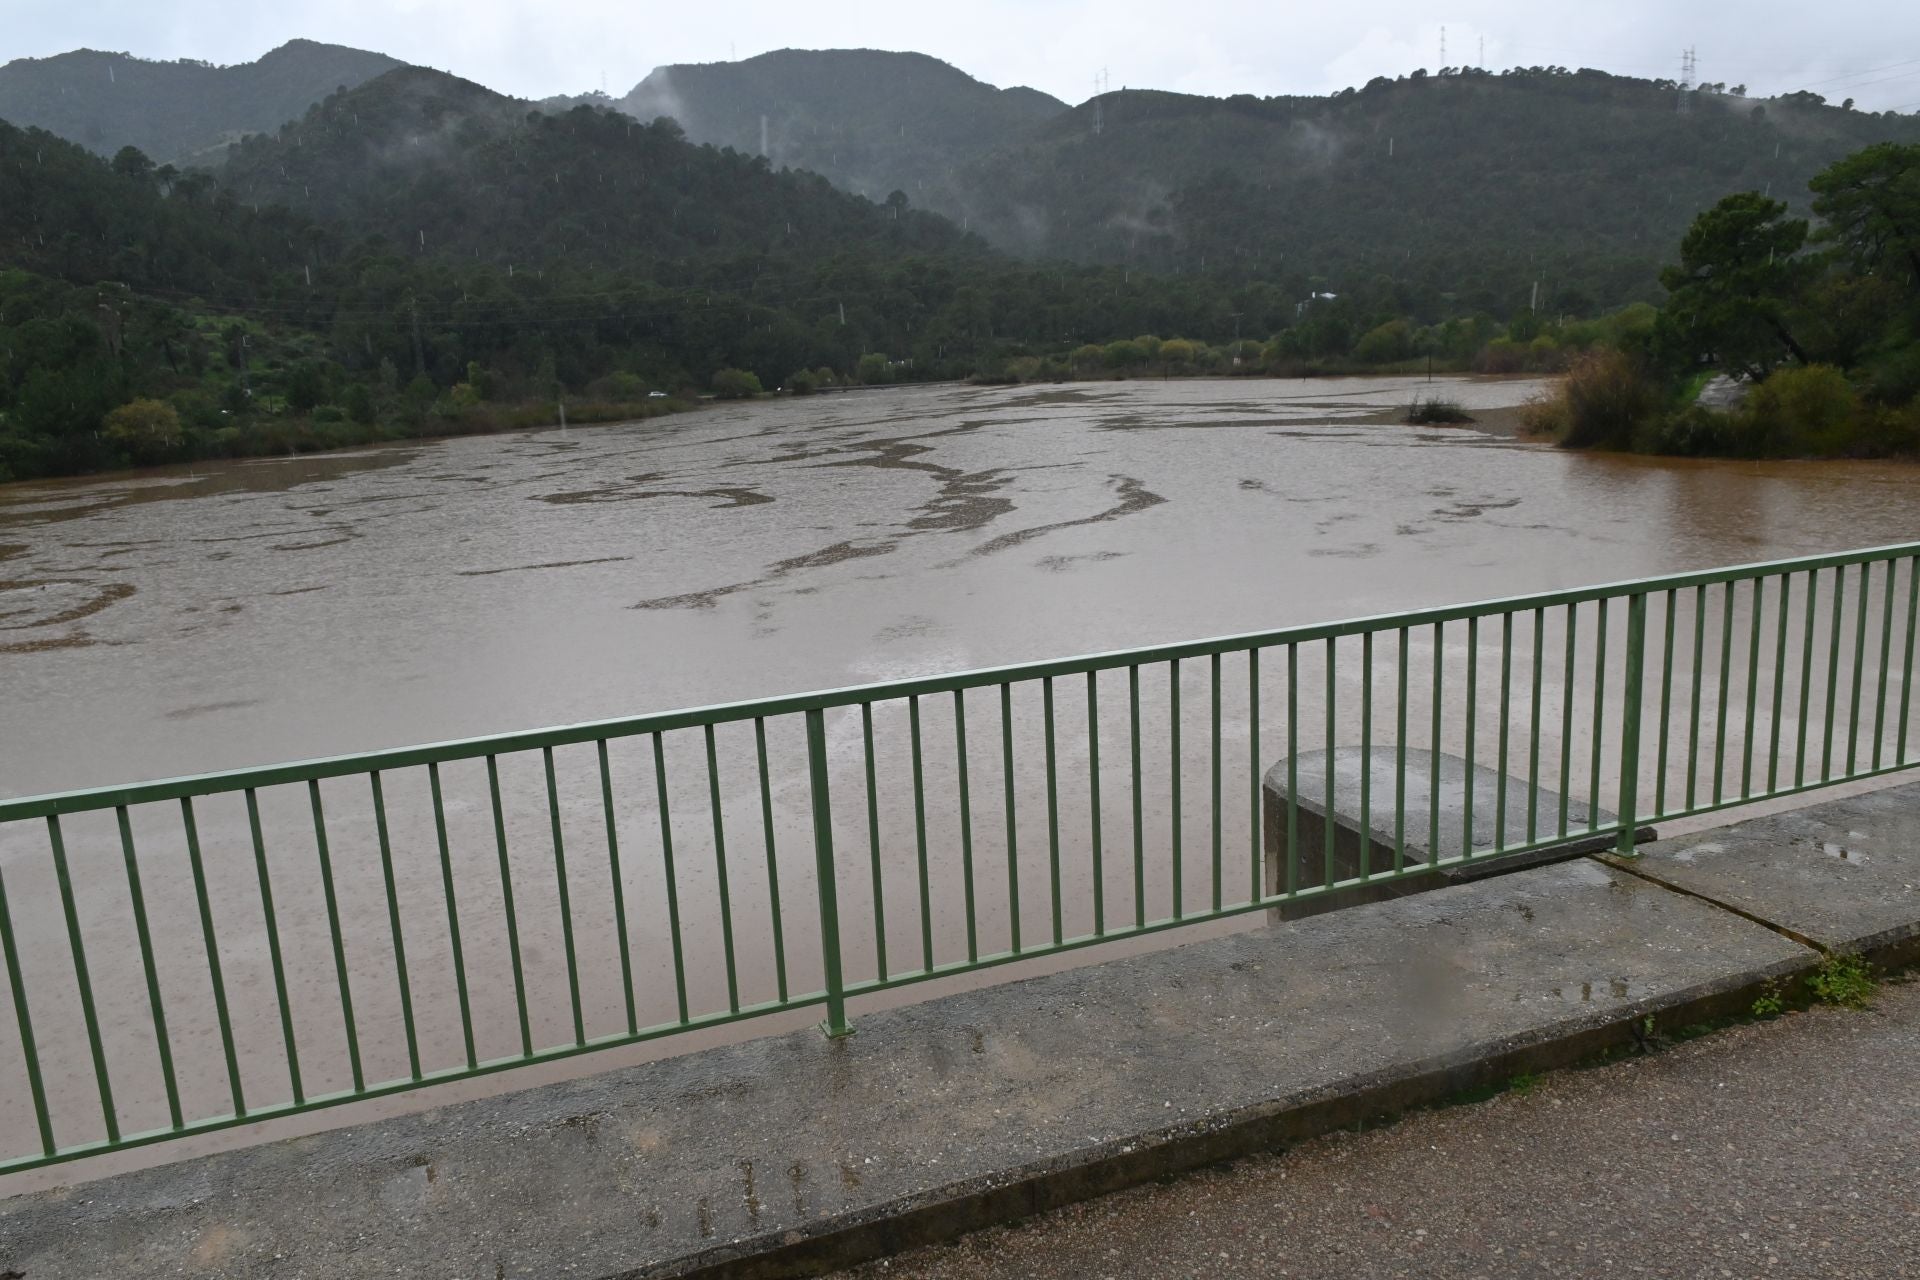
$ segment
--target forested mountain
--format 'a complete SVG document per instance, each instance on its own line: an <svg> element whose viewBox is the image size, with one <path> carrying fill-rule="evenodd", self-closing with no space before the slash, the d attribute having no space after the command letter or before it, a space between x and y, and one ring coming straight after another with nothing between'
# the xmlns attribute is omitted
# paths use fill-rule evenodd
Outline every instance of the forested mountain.
<svg viewBox="0 0 1920 1280"><path fill-rule="evenodd" d="M1000 90L925 54L864 50L793 50L789 48L734 62L659 67L613 106L644 121L667 115L679 122L691 140L765 156L776 166L808 169L828 177L834 184L879 201L898 188L916 200L955 166L1011 142L1067 110L1066 103L1024 86Z"/></svg>
<svg viewBox="0 0 1920 1280"><path fill-rule="evenodd" d="M1450 295L1460 307L1505 313L1529 302L1539 280L1543 305L1575 313L1658 295L1657 265L1695 215L1732 189L1770 190L1804 209L1808 178L1832 161L1871 142L1920 140L1920 116L1864 113L1827 105L1810 93L1759 102L1713 88L1682 93L1669 84L1552 67L1495 74L1465 69L1370 83L1326 98L1207 98L1143 91L1110 93L1032 131L1025 140L968 165L920 199L1005 247L1038 256L1125 263L1154 270L1316 278L1337 292L1376 276L1389 277L1413 299Z"/></svg>
<svg viewBox="0 0 1920 1280"><path fill-rule="evenodd" d="M407 67L326 100L274 136L256 135L234 148L220 182L246 205L281 205L359 233L383 235L408 249L526 268L563 260L576 270L642 269L652 278L700 279L701 263L748 254L789 261L827 258L872 248L892 253L955 250L967 241L949 222L897 205L875 205L808 173L776 173L765 160L730 150L691 146L674 122L651 124L588 106L553 115L444 73Z"/></svg>
<svg viewBox="0 0 1920 1280"><path fill-rule="evenodd" d="M83 49L42 59L19 58L0 67L0 118L18 126L37 126L107 156L131 144L160 163L217 158L218 149L246 133L275 129L336 89L354 86L403 64L383 54L296 39L249 63L221 66L191 60L149 61L126 54Z"/></svg>

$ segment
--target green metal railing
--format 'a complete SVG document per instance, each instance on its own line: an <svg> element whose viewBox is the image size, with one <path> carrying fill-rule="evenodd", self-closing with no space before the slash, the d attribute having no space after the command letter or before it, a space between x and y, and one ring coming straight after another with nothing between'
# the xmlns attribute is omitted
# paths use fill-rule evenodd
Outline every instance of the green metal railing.
<svg viewBox="0 0 1920 1280"><path fill-rule="evenodd" d="M847 1002L899 987L1290 905L1472 861L1602 837L1631 854L1636 826L1908 769L1919 543L1178 644L237 771L0 801L0 1171L23 1169L820 1005L829 1034L848 1032ZM1302 798L1335 808L1337 747L1393 767L1360 769L1358 870L1338 860L1331 823L1318 850L1301 847ZM1475 814L1474 787L1448 780L1446 757L1464 758L1498 777L1492 813ZM1463 810L1457 845L1440 822L1455 792Z"/></svg>

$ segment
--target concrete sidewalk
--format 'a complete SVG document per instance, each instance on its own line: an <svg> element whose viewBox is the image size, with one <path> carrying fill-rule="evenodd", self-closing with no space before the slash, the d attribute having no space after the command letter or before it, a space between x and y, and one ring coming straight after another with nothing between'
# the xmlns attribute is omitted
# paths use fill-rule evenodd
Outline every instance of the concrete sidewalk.
<svg viewBox="0 0 1920 1280"><path fill-rule="evenodd" d="M1920 787L1904 787L1654 847L1628 870L1589 858L897 1009L857 1017L859 1035L835 1043L802 1031L594 1077L0 1202L0 1268L36 1280L103 1275L581 1277L676 1275L719 1268L740 1275L797 1275L911 1246L1243 1153L1269 1149L1526 1071L1568 1063L1644 1033L1746 1008L1760 989L1811 969L1819 952L1772 926L1768 911L1794 915L1787 932L1815 942L1853 938L1899 953L1920 927ZM1824 919L1803 898L1851 894ZM1751 853L1708 856L1702 841ZM1841 858L1823 847L1836 842L1867 857Z"/></svg>
<svg viewBox="0 0 1920 1280"><path fill-rule="evenodd" d="M1018 1223L864 1265L845 1280L1490 1280L1495 1277L1714 1280L1767 1276L1811 1280L1912 1280L1920 1256L1920 979L1883 985L1869 1011L1818 1007L1614 1060L1596 1069L1555 1072L1473 1104L1423 1110L1389 1125L1332 1133L1305 1144L1105 1196Z"/></svg>

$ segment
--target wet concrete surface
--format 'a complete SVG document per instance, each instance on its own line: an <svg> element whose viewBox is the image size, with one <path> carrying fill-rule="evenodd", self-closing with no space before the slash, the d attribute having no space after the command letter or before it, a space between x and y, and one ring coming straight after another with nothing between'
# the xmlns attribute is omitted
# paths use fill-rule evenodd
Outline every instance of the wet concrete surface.
<svg viewBox="0 0 1920 1280"><path fill-rule="evenodd" d="M1870 1012L1819 1009L1728 1030L1589 1070L1555 1073L1488 1101L1414 1114L1389 1127L1332 1134L1298 1148L1072 1206L1034 1220L862 1267L847 1280L1166 1280L1205 1275L1221 1280L1427 1278L1642 1276L1705 1280L1764 1276L1896 1280L1920 1269L1920 982L1884 987Z"/></svg>
<svg viewBox="0 0 1920 1280"><path fill-rule="evenodd" d="M1633 867L1639 873L1770 922L1828 951L1884 954L1905 959L1920 957L1920 786L1908 785L1732 825L1649 847Z"/></svg>
<svg viewBox="0 0 1920 1280"><path fill-rule="evenodd" d="M857 1034L836 1042L805 1031L368 1126L282 1142L0 1203L0 1267L39 1280L112 1274L222 1276L600 1276L666 1274L772 1252L777 1268L851 1259L1284 1142L1627 1040L1649 1018L1687 1020L1810 965L1813 953L1766 927L1585 859L895 1010L856 1016Z"/></svg>

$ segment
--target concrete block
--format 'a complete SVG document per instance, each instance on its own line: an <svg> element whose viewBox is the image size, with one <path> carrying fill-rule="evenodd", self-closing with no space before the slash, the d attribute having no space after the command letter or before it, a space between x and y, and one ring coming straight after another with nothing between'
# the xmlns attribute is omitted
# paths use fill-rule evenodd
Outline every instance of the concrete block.
<svg viewBox="0 0 1920 1280"><path fill-rule="evenodd" d="M1433 841L1433 752L1409 749L1406 756L1404 867L1460 856L1467 851L1466 800L1471 786L1473 821L1471 854L1486 860L1454 865L1429 874L1359 886L1275 908L1274 918L1292 919L1438 888L1614 848L1615 836L1588 834L1584 828L1616 821L1608 810L1594 814L1585 801L1570 796L1566 804L1569 835L1550 847L1514 854L1494 854L1496 846L1526 843L1530 812L1537 839L1559 830L1561 797L1555 790L1531 788L1523 778L1507 778L1504 821L1499 811L1499 772L1445 752L1439 754L1438 843ZM1358 746L1333 749L1332 819L1327 810L1327 751L1301 752L1297 765L1297 857L1291 887L1306 889L1328 883L1327 831L1332 826L1331 878L1334 883L1393 868L1397 844L1396 817L1399 764L1394 745L1374 746L1366 757ZM1289 760L1283 758L1266 773L1263 786L1265 885L1269 894L1288 891ZM1360 824L1363 758L1368 776L1368 822ZM1641 827L1637 840L1653 840L1654 830Z"/></svg>

